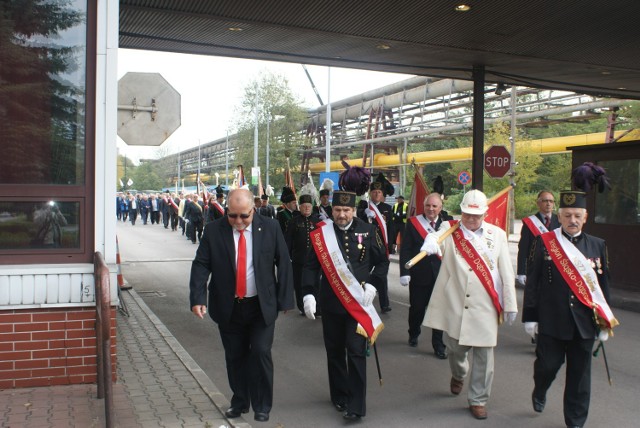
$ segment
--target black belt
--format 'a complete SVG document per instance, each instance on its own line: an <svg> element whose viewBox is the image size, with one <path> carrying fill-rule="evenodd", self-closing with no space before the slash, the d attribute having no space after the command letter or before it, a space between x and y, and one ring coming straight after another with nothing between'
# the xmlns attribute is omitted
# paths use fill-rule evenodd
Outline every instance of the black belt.
<svg viewBox="0 0 640 428"><path fill-rule="evenodd" d="M257 299L258 297L258 295L253 295L255 296L243 297L244 298L236 297L234 298L234 302L237 303L248 303L253 301Z"/></svg>

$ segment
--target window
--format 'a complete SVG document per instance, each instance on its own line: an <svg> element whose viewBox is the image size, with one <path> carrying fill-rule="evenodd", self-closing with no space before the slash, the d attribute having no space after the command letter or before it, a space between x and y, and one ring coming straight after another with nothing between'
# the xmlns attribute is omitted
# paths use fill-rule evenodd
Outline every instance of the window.
<svg viewBox="0 0 640 428"><path fill-rule="evenodd" d="M640 224L640 159L627 159L625 160L618 160L598 161L598 165L602 166L606 170L612 186L612 190L608 190L603 193L596 193L595 203L596 213L594 220L595 223L603 224L634 225Z"/></svg>
<svg viewBox="0 0 640 428"><path fill-rule="evenodd" d="M93 222L85 220L93 217L94 94L95 64L86 58L95 58L95 49L86 46L95 46L95 5L85 0L36 0L29 2L1 2L0 10L4 19L0 33L0 257L12 263L68 262L91 262L93 243Z"/></svg>

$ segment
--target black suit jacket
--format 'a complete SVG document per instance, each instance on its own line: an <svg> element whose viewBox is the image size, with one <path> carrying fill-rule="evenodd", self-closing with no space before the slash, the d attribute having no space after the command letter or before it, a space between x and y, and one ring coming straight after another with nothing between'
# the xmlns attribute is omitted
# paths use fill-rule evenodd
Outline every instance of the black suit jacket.
<svg viewBox="0 0 640 428"><path fill-rule="evenodd" d="M523 223L521 231L521 237L518 245L517 268L517 275L527 275L527 264L535 239L535 237L528 227ZM549 230L552 230L560 227L560 223L556 214L552 214L551 218L551 222ZM538 219L544 224L544 221L540 212L535 214Z"/></svg>
<svg viewBox="0 0 640 428"><path fill-rule="evenodd" d="M226 325L230 320L234 304L236 275L235 268L235 247L232 228L226 217L207 223L191 269L190 288L190 307L207 304L207 281L212 273L208 287L208 307L211 318L220 325ZM268 326L276 321L278 311L288 310L294 308L293 292L292 268L286 244L278 223L274 220L254 215L252 223L252 247L255 278L260 305L265 322Z"/></svg>
<svg viewBox="0 0 640 428"><path fill-rule="evenodd" d="M532 251L533 255L527 279L524 296L523 311L523 322L538 322L538 332L562 340L570 340L574 338L576 330L583 339L593 339L597 333L594 318L593 310L582 304L570 289L551 259L542 241L541 237L537 237ZM575 245L580 252L595 265L598 281L605 297L609 302L609 293L608 280L609 275L605 240L586 234L583 231ZM601 266L599 274L597 265Z"/></svg>
<svg viewBox="0 0 640 428"><path fill-rule="evenodd" d="M410 275L414 279L433 285L440 269L441 261L437 255L431 255L424 258L409 270L404 266L408 261L419 253L424 241L417 229L413 225L412 221L408 220L406 224L400 251L400 276ZM452 220L454 219L447 214L443 215L442 211L436 222L436 231L439 230L443 221Z"/></svg>

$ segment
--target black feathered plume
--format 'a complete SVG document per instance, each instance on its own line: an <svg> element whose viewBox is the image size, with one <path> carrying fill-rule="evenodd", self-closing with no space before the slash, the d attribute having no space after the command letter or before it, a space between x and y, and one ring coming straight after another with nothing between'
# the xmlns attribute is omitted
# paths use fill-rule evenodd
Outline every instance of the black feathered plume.
<svg viewBox="0 0 640 428"><path fill-rule="evenodd" d="M382 183L383 191L384 195L387 196L393 195L395 191L395 189L391 182L387 179L386 178L382 172L380 172L377 177L375 181Z"/></svg>
<svg viewBox="0 0 640 428"><path fill-rule="evenodd" d="M368 191L371 178L370 171L367 169L360 167L353 167L343 160L340 162L347 169L340 174L338 183L341 190L355 192L359 197Z"/></svg>
<svg viewBox="0 0 640 428"><path fill-rule="evenodd" d="M578 189L585 192L589 192L592 187L597 187L600 193L604 192L605 188L611 189L611 187L605 169L591 162L586 162L572 171L571 178L574 188Z"/></svg>
<svg viewBox="0 0 640 428"><path fill-rule="evenodd" d="M439 193L439 194L444 196L444 185L442 177L439 175L434 179L433 184L433 192Z"/></svg>

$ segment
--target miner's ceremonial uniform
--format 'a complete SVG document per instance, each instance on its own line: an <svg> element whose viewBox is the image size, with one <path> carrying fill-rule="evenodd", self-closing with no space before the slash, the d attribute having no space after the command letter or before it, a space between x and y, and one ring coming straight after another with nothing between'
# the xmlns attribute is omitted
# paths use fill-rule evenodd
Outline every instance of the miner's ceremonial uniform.
<svg viewBox="0 0 640 428"><path fill-rule="evenodd" d="M289 222L285 238L290 254L293 267L294 288L297 307L303 313L302 272L308 254L311 250L311 245L309 236L310 232L316 228L316 224L321 221L317 214L313 213L306 217L302 215L294 216ZM317 297L317 289L312 294ZM304 195L300 199L302 199Z"/></svg>
<svg viewBox="0 0 640 428"><path fill-rule="evenodd" d="M597 278L597 284L589 284L585 281L590 294L596 295L598 285L604 299L609 300L608 280L609 276L606 241L580 231L577 235L569 236L562 227L539 236L535 241L531 256L524 296L522 321L526 323L537 323L537 333L536 360L534 364L534 388L532 399L536 411L541 412L546 402L546 393L566 357L567 365L563 405L566 425L572 427L582 427L587 419L590 399L592 349L600 331L593 309L584 303L558 268L556 262L565 267L563 271L571 270L578 272L577 279L588 278L580 275L574 264L578 259L568 251L577 251L585 257L593 278ZM578 195L574 205L564 203L564 207L586 208L586 202L580 192L564 192ZM564 260L557 250L559 246L568 254ZM611 328L618 323L612 317ZM563 208L563 197L561 193L561 208ZM554 250L551 255L548 246ZM605 302L601 300L602 306L607 306Z"/></svg>
<svg viewBox="0 0 640 428"><path fill-rule="evenodd" d="M320 275L323 271L316 252L312 250L308 255L303 271L302 290L306 300L308 294L313 294L320 279L319 296L319 304L322 309L323 334L327 357L331 401L340 410L346 410L345 418L349 419L363 417L366 413L366 358L367 338L356 332L359 324L346 308L327 279L325 275ZM377 288L386 277L388 272L389 262L383 242L376 228L370 224L359 219L355 215L344 231L331 221L339 250L356 280L361 284L370 284ZM336 201L342 195L349 192L334 192L334 218ZM347 205L355 208L355 194L351 192L353 205ZM375 311L372 305L368 305L369 310Z"/></svg>

